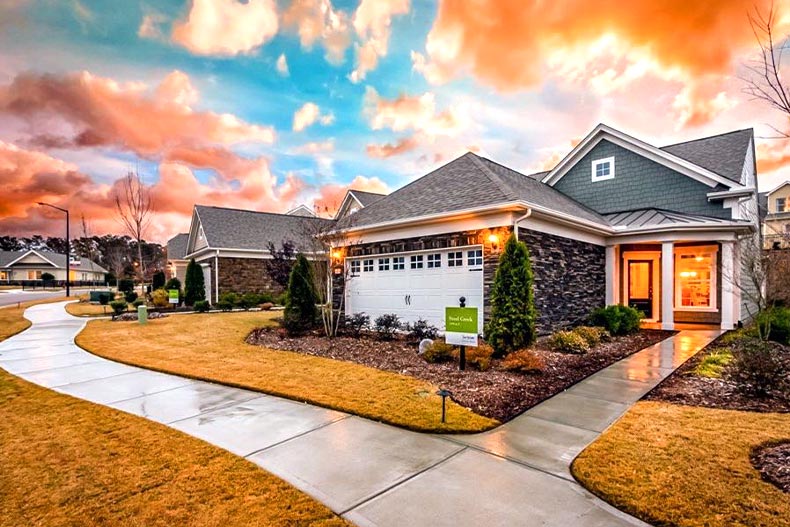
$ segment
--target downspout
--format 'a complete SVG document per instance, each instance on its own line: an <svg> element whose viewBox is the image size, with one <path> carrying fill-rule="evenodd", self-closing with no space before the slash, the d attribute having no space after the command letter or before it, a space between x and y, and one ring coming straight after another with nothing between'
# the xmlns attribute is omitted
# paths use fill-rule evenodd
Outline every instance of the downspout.
<svg viewBox="0 0 790 527"><path fill-rule="evenodd" d="M530 207L525 214L515 220L513 225L515 237L518 242L519 237L518 228L518 223L521 221L526 219L530 217L532 213L532 209Z"/></svg>
<svg viewBox="0 0 790 527"><path fill-rule="evenodd" d="M218 263L219 249L216 250L215 263L215 297L217 303L219 301L218 274Z"/></svg>

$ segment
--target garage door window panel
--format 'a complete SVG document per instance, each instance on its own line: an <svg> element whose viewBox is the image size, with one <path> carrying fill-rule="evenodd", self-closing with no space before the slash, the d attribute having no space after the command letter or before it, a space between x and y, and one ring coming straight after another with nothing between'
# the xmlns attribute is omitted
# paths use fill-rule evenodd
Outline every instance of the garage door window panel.
<svg viewBox="0 0 790 527"><path fill-rule="evenodd" d="M423 260L423 255L412 255L410 258L410 268L413 269L422 269L424 265Z"/></svg>
<svg viewBox="0 0 790 527"><path fill-rule="evenodd" d="M390 269L390 259L388 258L380 258L379 261L378 266L378 270L381 271L389 271Z"/></svg>
<svg viewBox="0 0 790 527"><path fill-rule="evenodd" d="M363 261L363 272L372 272L374 269L374 260L372 259L367 259Z"/></svg>
<svg viewBox="0 0 790 527"><path fill-rule="evenodd" d="M405 268L405 257L394 257L392 267L393 265L393 270L404 270Z"/></svg>
<svg viewBox="0 0 790 527"><path fill-rule="evenodd" d="M427 268L441 268L441 254L428 254L427 257Z"/></svg>
<svg viewBox="0 0 790 527"><path fill-rule="evenodd" d="M467 251L467 255L468 265L471 267L478 267L483 265L483 260L482 249L476 249Z"/></svg>

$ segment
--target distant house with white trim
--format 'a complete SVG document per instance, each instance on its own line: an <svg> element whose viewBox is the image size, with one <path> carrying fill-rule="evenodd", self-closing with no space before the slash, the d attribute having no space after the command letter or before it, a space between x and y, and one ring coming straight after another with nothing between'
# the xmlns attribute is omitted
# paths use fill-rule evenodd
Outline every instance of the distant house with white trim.
<svg viewBox="0 0 790 527"><path fill-rule="evenodd" d="M786 249L790 248L790 181L786 181L766 193L764 197L766 212L763 222L763 236L765 248L770 249Z"/></svg>
<svg viewBox="0 0 790 527"><path fill-rule="evenodd" d="M42 276L47 273L51 274L58 283L66 281L66 255L43 250L28 250L26 251L0 251L0 283L16 285L31 284L42 282ZM70 281L77 284L104 284L107 270L95 263L85 258L71 261L69 273Z"/></svg>

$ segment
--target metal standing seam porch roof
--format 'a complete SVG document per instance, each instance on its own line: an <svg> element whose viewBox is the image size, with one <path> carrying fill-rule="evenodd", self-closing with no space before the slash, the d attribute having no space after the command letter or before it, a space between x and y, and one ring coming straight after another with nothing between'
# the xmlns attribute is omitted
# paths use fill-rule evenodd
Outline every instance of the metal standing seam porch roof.
<svg viewBox="0 0 790 527"><path fill-rule="evenodd" d="M734 223L741 223L745 226L750 226L749 222L745 220L736 220L716 218L700 215L676 212L653 208L611 213L604 215L608 223L618 230L627 229L634 229L646 227L659 227L693 225L717 225L730 226Z"/></svg>

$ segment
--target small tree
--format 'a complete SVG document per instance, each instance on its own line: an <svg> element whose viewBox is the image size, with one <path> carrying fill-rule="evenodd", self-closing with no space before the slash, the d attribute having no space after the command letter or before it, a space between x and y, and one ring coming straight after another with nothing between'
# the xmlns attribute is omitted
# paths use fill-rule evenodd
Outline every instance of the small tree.
<svg viewBox="0 0 790 527"><path fill-rule="evenodd" d="M294 259L296 254L295 243L286 240L281 243L281 247L278 249L273 242L269 242L267 248L272 258L267 261L266 269L269 276L274 282L284 289L288 286L289 281Z"/></svg>
<svg viewBox="0 0 790 527"><path fill-rule="evenodd" d="M185 304L189 306L193 306L195 302L205 300L205 284L202 270L195 260L191 259L186 269L185 284Z"/></svg>
<svg viewBox="0 0 790 527"><path fill-rule="evenodd" d="M55 280L55 276L53 274L46 272L45 272L41 275L41 279L45 282L51 282Z"/></svg>
<svg viewBox="0 0 790 527"><path fill-rule="evenodd" d="M501 255L491 291L491 317L486 329L486 339L493 347L497 355L501 356L516 350L527 347L535 341L537 313L534 306L533 277L528 249L525 243L516 240L515 235L511 235L507 242Z"/></svg>
<svg viewBox="0 0 790 527"><path fill-rule="evenodd" d="M312 328L315 324L318 315L317 298L313 284L313 272L310 263L304 255L298 254L291 272L288 287L284 315L284 326L289 333L298 333Z"/></svg>
<svg viewBox="0 0 790 527"><path fill-rule="evenodd" d="M152 289L154 290L158 289L163 288L166 282L166 277L164 271L158 271L153 274L152 279Z"/></svg>

